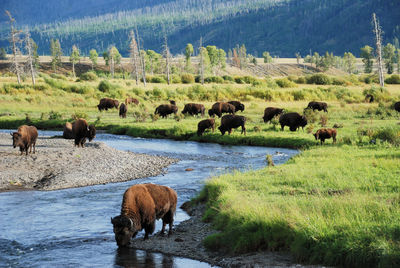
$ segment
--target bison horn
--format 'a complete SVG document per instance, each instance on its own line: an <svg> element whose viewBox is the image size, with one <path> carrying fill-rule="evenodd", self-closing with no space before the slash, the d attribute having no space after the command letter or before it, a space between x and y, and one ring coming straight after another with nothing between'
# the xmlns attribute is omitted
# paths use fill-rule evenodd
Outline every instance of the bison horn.
<svg viewBox="0 0 400 268"><path fill-rule="evenodd" d="M113 225L113 218L111 216L111 222Z"/></svg>
<svg viewBox="0 0 400 268"><path fill-rule="evenodd" d="M13 136L13 134L14 133L10 132L10 135Z"/></svg>
<svg viewBox="0 0 400 268"><path fill-rule="evenodd" d="M132 231L133 227L133 221L129 218L128 218L130 222L130 228Z"/></svg>

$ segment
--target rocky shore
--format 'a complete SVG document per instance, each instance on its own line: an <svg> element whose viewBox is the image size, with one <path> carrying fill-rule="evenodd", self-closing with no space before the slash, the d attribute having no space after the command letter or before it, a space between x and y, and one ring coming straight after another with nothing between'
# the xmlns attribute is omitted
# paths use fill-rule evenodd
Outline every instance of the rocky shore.
<svg viewBox="0 0 400 268"><path fill-rule="evenodd" d="M121 182L139 178L155 176L165 172L165 168L178 160L166 157L148 155L122 151L117 150L108 146L103 143L94 141L87 143L85 148L80 148L74 147L74 141L60 138L54 138L43 136L39 136L36 147L36 154L20 155L19 148L13 148L11 135L7 133L0 133L0 191L19 190L53 190L114 182Z"/></svg>

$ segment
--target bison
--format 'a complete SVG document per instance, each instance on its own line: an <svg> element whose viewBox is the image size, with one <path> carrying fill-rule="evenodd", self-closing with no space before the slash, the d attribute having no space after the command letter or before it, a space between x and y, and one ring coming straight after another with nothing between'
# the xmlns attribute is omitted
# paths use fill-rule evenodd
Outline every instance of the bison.
<svg viewBox="0 0 400 268"><path fill-rule="evenodd" d="M162 117L164 118L170 114L175 113L173 114L177 114L178 108L176 105L168 104L161 104L163 105L159 105L155 110L154 114L158 114Z"/></svg>
<svg viewBox="0 0 400 268"><path fill-rule="evenodd" d="M123 247L128 245L132 237L135 237L138 232L144 229L145 231L145 235L144 240L148 239L148 236L154 232L156 219L162 219L163 224L161 234L164 234L166 224L169 224L169 234L172 234L172 226L177 203L177 193L172 189L166 186L157 185L148 183L149 184L139 184L132 186L125 191L123 198L121 209L121 214L111 219L116 241L118 246Z"/></svg>
<svg viewBox="0 0 400 268"><path fill-rule="evenodd" d="M66 122L63 128L63 138L66 139L74 139L75 137L72 130L72 124L70 122Z"/></svg>
<svg viewBox="0 0 400 268"><path fill-rule="evenodd" d="M124 118L126 118L127 108L127 107L123 102L120 106L119 111L119 117Z"/></svg>
<svg viewBox="0 0 400 268"><path fill-rule="evenodd" d="M215 120L212 118L208 119L206 119L199 122L198 125L197 135L200 136L203 134L206 129L212 129L212 132L214 132L215 128Z"/></svg>
<svg viewBox="0 0 400 268"><path fill-rule="evenodd" d="M228 101L228 103L233 105L234 107L235 105L235 112L240 111L242 111L243 112L245 108L244 104L243 104L239 101Z"/></svg>
<svg viewBox="0 0 400 268"><path fill-rule="evenodd" d="M189 103L187 105L186 103L182 112L182 114L184 114L188 113L190 115L196 115L200 113L202 117L203 115L204 117L205 108L203 104Z"/></svg>
<svg viewBox="0 0 400 268"><path fill-rule="evenodd" d="M373 95L371 94L367 94L365 97L365 101L369 103L375 102L373 101L375 100Z"/></svg>
<svg viewBox="0 0 400 268"><path fill-rule="evenodd" d="M96 135L96 130L94 126L92 125L89 126L85 119L79 118L81 119L76 120L72 125L72 131L74 136L75 142L75 146L82 147L83 149L87 137L89 140L90 141L94 139Z"/></svg>
<svg viewBox="0 0 400 268"><path fill-rule="evenodd" d="M316 140L320 139L321 143L321 146L325 141L325 139L333 138L333 143L336 143L336 139L337 133L336 129L326 128L322 129L320 129L314 134L313 134Z"/></svg>
<svg viewBox="0 0 400 268"><path fill-rule="evenodd" d="M169 101L171 105L175 105L176 107L176 102L173 100L169 100Z"/></svg>
<svg viewBox="0 0 400 268"><path fill-rule="evenodd" d="M218 129L220 130L222 135L224 135L227 130L229 134L230 135L232 131L232 128L238 128L240 125L242 128L241 134L247 135L246 134L246 130L245 125L246 119L244 116L234 115L224 115L221 119L221 125Z"/></svg>
<svg viewBox="0 0 400 268"><path fill-rule="evenodd" d="M216 102L216 103L212 105L212 108L208 110L209 117L210 116L214 117L212 116L216 115L219 117L221 117L223 113L226 113L235 114L235 106L231 105L233 104L222 102Z"/></svg>
<svg viewBox="0 0 400 268"><path fill-rule="evenodd" d="M400 112L400 102L396 102L394 105L394 109L398 112Z"/></svg>
<svg viewBox="0 0 400 268"><path fill-rule="evenodd" d="M291 112L293 113L287 113L280 116L279 121L282 131L284 130L284 126L289 126L290 130L291 131L295 131L300 127L305 128L303 127L307 125L307 120L305 116L301 116L301 115L295 112Z"/></svg>
<svg viewBox="0 0 400 268"><path fill-rule="evenodd" d="M265 107L263 119L265 123L266 123L271 120L276 116L283 113L284 110L279 108L271 107L267 107L266 109Z"/></svg>
<svg viewBox="0 0 400 268"><path fill-rule="evenodd" d="M316 110L321 111L323 110L324 112L328 112L327 109L328 106L327 103L323 102L319 102L314 101L310 102L309 101L308 107L307 105L306 109L308 108L314 110L312 111Z"/></svg>
<svg viewBox="0 0 400 268"><path fill-rule="evenodd" d="M136 105L140 104L139 103L139 101L135 98L129 97L125 99L125 105L127 105L133 103Z"/></svg>
<svg viewBox="0 0 400 268"><path fill-rule="evenodd" d="M36 142L38 135L37 128L33 126L32 126L23 125L18 128L17 132L10 133L13 138L13 146L15 149L18 145L20 148L21 156L25 150L26 154L27 155L28 155L28 148L30 148L29 153L32 153L32 146L33 148L33 153L35 153L35 148Z"/></svg>
<svg viewBox="0 0 400 268"><path fill-rule="evenodd" d="M119 105L119 101L117 100L112 99L108 98L102 98L100 101L99 105L97 105L99 111L106 110L114 108L118 109Z"/></svg>

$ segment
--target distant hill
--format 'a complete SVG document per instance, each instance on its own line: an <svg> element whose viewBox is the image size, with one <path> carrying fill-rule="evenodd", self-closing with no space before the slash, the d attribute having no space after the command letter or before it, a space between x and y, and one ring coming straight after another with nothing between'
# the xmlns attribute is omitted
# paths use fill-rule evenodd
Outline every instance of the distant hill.
<svg viewBox="0 0 400 268"><path fill-rule="evenodd" d="M200 0L196 1L184 0L171 1L167 0L79 0L20 0L6 2L3 8L11 11L20 26L29 25L33 39L38 43L40 54L48 54L50 38L59 38L65 54L69 54L72 45L76 44L85 55L93 47L100 53L112 44L116 46L123 55L127 55L129 31L137 25L145 49L161 50L163 33L167 34L172 53L183 53L186 43L191 43L196 47L203 36L203 45L215 45L227 50L239 44L245 44L249 53L259 56L265 51L269 51L273 56L284 57L293 57L296 52L300 52L302 56L315 51L322 53L329 51L341 56L346 50L358 55L361 46L374 44L371 21L371 13L376 12L384 32L384 41L398 45L400 37L400 1L374 0L257 0L250 1L240 0ZM8 46L7 35L7 25L4 21L5 16L0 22L0 47Z"/></svg>

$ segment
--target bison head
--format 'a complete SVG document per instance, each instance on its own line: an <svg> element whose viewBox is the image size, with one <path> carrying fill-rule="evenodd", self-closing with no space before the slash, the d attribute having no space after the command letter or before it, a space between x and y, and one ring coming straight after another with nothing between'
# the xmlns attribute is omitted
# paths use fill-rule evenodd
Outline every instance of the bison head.
<svg viewBox="0 0 400 268"><path fill-rule="evenodd" d="M221 126L218 127L218 128L220 131L222 135L224 135L226 131L226 129Z"/></svg>
<svg viewBox="0 0 400 268"><path fill-rule="evenodd" d="M125 216L120 215L113 218L111 218L111 222L113 225L113 231L115 235L115 239L119 247L123 247L128 246L132 237L136 236L137 232L138 232L135 227L133 221L129 218Z"/></svg>
<svg viewBox="0 0 400 268"><path fill-rule="evenodd" d="M319 136L319 132L317 132L313 134L316 140L318 140Z"/></svg>
<svg viewBox="0 0 400 268"><path fill-rule="evenodd" d="M305 116L301 116L300 122L299 123L299 127L300 125L303 129L307 124L307 120Z"/></svg>
<svg viewBox="0 0 400 268"><path fill-rule="evenodd" d="M211 109L209 109L208 112L209 116L212 117L214 116L214 111Z"/></svg>
<svg viewBox="0 0 400 268"><path fill-rule="evenodd" d="M96 130L94 125L90 125L88 128L88 137L86 137L90 140L88 141L92 141L95 138L96 134Z"/></svg>
<svg viewBox="0 0 400 268"><path fill-rule="evenodd" d="M242 111L243 112L245 108L244 104L240 103L237 110L240 111Z"/></svg>
<svg viewBox="0 0 400 268"><path fill-rule="evenodd" d="M16 148L18 146L23 145L22 139L22 135L21 134L17 132L12 132L14 133L10 133L13 138L13 148Z"/></svg>

